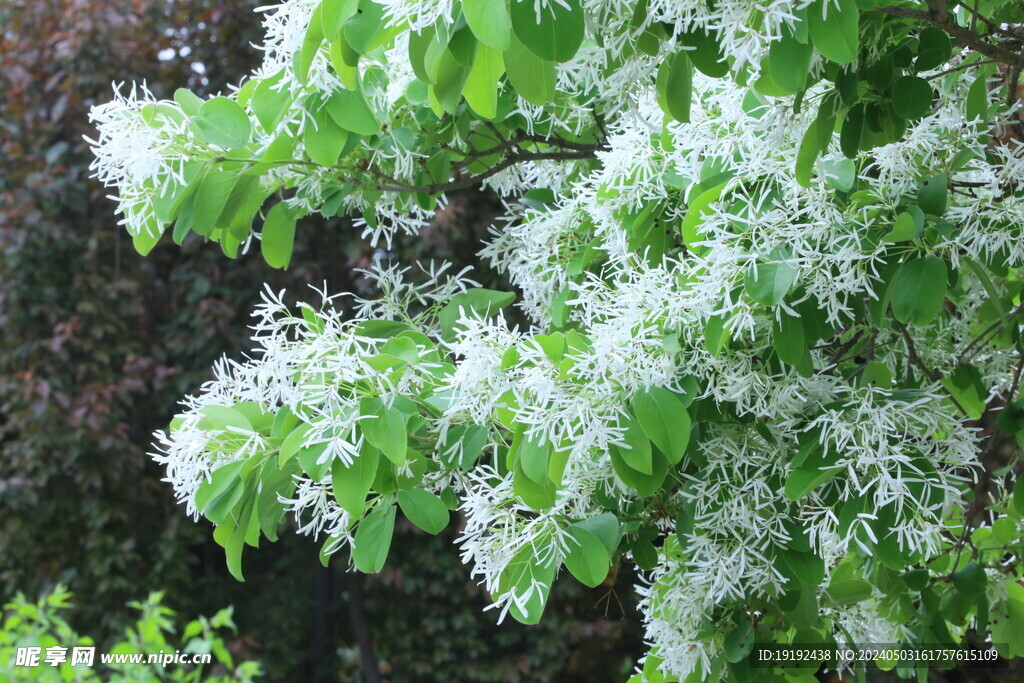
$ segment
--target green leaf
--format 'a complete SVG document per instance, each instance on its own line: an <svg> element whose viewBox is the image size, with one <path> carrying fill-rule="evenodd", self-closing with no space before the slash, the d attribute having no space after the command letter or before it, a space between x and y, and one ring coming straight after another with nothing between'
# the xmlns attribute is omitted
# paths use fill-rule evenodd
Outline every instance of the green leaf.
<svg viewBox="0 0 1024 683"><path fill-rule="evenodd" d="M790 608L785 611L787 619L792 625L798 628L812 628L819 623L820 616L816 590L808 586L801 586L792 591L796 598L790 604Z"/></svg>
<svg viewBox="0 0 1024 683"><path fill-rule="evenodd" d="M832 187L841 192L849 192L852 188L853 184L856 179L856 169L853 160L849 159L830 159L821 161L821 166L827 181Z"/></svg>
<svg viewBox="0 0 1024 683"><path fill-rule="evenodd" d="M436 535L448 525L450 517L449 511L440 497L428 491L421 489L410 489L397 492L398 503L406 517L416 526L430 534Z"/></svg>
<svg viewBox="0 0 1024 683"><path fill-rule="evenodd" d="M146 257L159 242L163 234L164 229L155 230L151 230L146 225L138 234L132 236L133 248L141 255Z"/></svg>
<svg viewBox="0 0 1024 683"><path fill-rule="evenodd" d="M801 582L810 586L818 586L825 579L825 561L813 551L803 552L790 549L780 549L779 554L792 576Z"/></svg>
<svg viewBox="0 0 1024 683"><path fill-rule="evenodd" d="M613 554L617 549L622 536L621 527L618 520L612 512L605 512L577 522L571 525L588 531L598 538L605 547L609 555Z"/></svg>
<svg viewBox="0 0 1024 683"><path fill-rule="evenodd" d="M236 461L220 466L211 472L209 479L203 481L197 489L193 502L199 511L205 514L209 506L233 487L242 483L239 477L239 472L245 461ZM237 495L241 496L241 485Z"/></svg>
<svg viewBox="0 0 1024 683"><path fill-rule="evenodd" d="M356 92L347 90L339 90L328 99L325 106L332 120L342 129L361 135L367 136L374 135L380 132L381 128L362 95Z"/></svg>
<svg viewBox="0 0 1024 683"><path fill-rule="evenodd" d="M293 155L296 141L294 137L288 133L282 133L275 138L267 147L263 156L263 161L269 163L275 163L290 160Z"/></svg>
<svg viewBox="0 0 1024 683"><path fill-rule="evenodd" d="M321 0L321 19L323 35L330 42L334 42L341 34L344 24L357 13L359 6L358 0Z"/></svg>
<svg viewBox="0 0 1024 683"><path fill-rule="evenodd" d="M916 232L916 227L914 217L906 212L902 212L896 219L890 232L883 236L883 241L893 243L908 241L914 239Z"/></svg>
<svg viewBox="0 0 1024 683"><path fill-rule="evenodd" d="M384 6L370 0L360 0L358 13L348 20L343 27L343 34L350 47L360 54L366 54L380 43L384 14Z"/></svg>
<svg viewBox="0 0 1024 683"><path fill-rule="evenodd" d="M307 154L312 161L326 167L332 167L336 165L348 139L348 134L330 116L326 107L322 107L311 112L303 130L303 139Z"/></svg>
<svg viewBox="0 0 1024 683"><path fill-rule="evenodd" d="M173 222L178 215L185 200L189 197L202 181L205 176L206 166L203 162L191 162L184 165L182 172L184 182L180 182L176 179L170 177L153 201L153 208L157 220L161 225Z"/></svg>
<svg viewBox="0 0 1024 683"><path fill-rule="evenodd" d="M688 56L694 67L706 75L715 78L721 78L729 72L729 65L719 42L717 32L709 33L699 27L689 32L678 34L679 41L685 46L695 48L688 51Z"/></svg>
<svg viewBox="0 0 1024 683"><path fill-rule="evenodd" d="M463 13L470 30L480 43L492 49L500 52L509 48L512 26L505 0L462 0Z"/></svg>
<svg viewBox="0 0 1024 683"><path fill-rule="evenodd" d="M251 132L251 123L244 109L236 101L223 97L214 97L203 104L195 123L209 143L229 149L244 146L249 140Z"/></svg>
<svg viewBox="0 0 1024 683"><path fill-rule="evenodd" d="M895 532L892 527L896 517L891 506L887 506L879 511L879 517L871 522L871 527L877 540L871 552L880 562L894 571L900 571L907 565L907 558L900 546Z"/></svg>
<svg viewBox="0 0 1024 683"><path fill-rule="evenodd" d="M873 596L873 589L870 583L861 579L853 578L847 578L831 581L828 586L827 593L838 606L844 606L854 604L868 599Z"/></svg>
<svg viewBox="0 0 1024 683"><path fill-rule="evenodd" d="M743 660L749 655L755 640L755 635L748 615L742 614L737 624L726 636L723 643L723 648L726 659L731 663L737 663Z"/></svg>
<svg viewBox="0 0 1024 683"><path fill-rule="evenodd" d="M527 476L523 470L521 460L517 457L514 463L513 482L513 492L528 506L536 510L543 510L551 507L555 503L556 488L550 480L542 483L536 481Z"/></svg>
<svg viewBox="0 0 1024 683"><path fill-rule="evenodd" d="M240 582L244 582L244 577L242 571L241 561L244 548L248 525L248 519L246 519L244 524L240 524L236 527L232 525L224 527L231 530L230 536L224 539L223 546L225 550L226 562L229 571L236 580Z"/></svg>
<svg viewBox="0 0 1024 683"><path fill-rule="evenodd" d="M784 494L789 500L798 501L826 482L830 480L843 471L844 467L829 467L835 462L827 458L825 454L816 441L808 441L794 459L794 468L787 478L784 487Z"/></svg>
<svg viewBox="0 0 1024 683"><path fill-rule="evenodd" d="M690 110L692 95L692 85L693 67L685 51L679 50L660 66L657 82L657 86L663 109L676 121L687 123L690 119Z"/></svg>
<svg viewBox="0 0 1024 683"><path fill-rule="evenodd" d="M1014 482L1014 486L1012 496L1012 505L1014 510L1019 514L1024 515L1024 477L1018 477Z"/></svg>
<svg viewBox="0 0 1024 683"><path fill-rule="evenodd" d="M798 365L804 357L807 351L802 319L782 312L780 320L773 320L773 345L780 360L789 365Z"/></svg>
<svg viewBox="0 0 1024 683"><path fill-rule="evenodd" d="M657 564L658 560L658 552L656 547L647 540L637 539L630 549L633 561L641 569L647 571L653 570Z"/></svg>
<svg viewBox="0 0 1024 683"><path fill-rule="evenodd" d="M578 0L564 0L539 4L531 0L511 0L510 12L511 24L515 36L525 47L542 60L550 62L566 62L574 57L582 43L584 35L584 12Z"/></svg>
<svg viewBox="0 0 1024 683"><path fill-rule="evenodd" d="M891 304L894 317L901 322L917 325L927 325L937 317L942 308L947 289L947 271L945 261L936 257L931 256L909 260L900 266L893 281Z"/></svg>
<svg viewBox="0 0 1024 683"><path fill-rule="evenodd" d="M322 6L318 4L308 23L301 47L293 56L293 65L296 78L300 83L305 84L312 64L324 40L322 16Z"/></svg>
<svg viewBox="0 0 1024 683"><path fill-rule="evenodd" d="M527 545L518 551L499 578L497 592L492 596L495 598L510 591L521 598L529 595L529 599L513 601L509 604L509 613L519 622L529 625L537 624L541 619L555 575L556 567L554 562L545 563L536 556L532 545Z"/></svg>
<svg viewBox="0 0 1024 683"><path fill-rule="evenodd" d="M745 289L754 301L766 306L776 306L780 304L795 282L797 274L796 268L785 262L777 262L773 263L757 263L748 270L745 277Z"/></svg>
<svg viewBox="0 0 1024 683"><path fill-rule="evenodd" d="M363 418L358 422L365 438L374 446L380 449L387 458L397 466L403 465L406 461L408 445L408 436L405 418L399 410L393 407L384 408L379 399L362 399L360 406L360 413Z"/></svg>
<svg viewBox="0 0 1024 683"><path fill-rule="evenodd" d="M500 52L481 42L477 44L472 67L463 86L462 93L469 105L477 115L487 119L492 119L497 116L498 94L500 80L505 71L504 60Z"/></svg>
<svg viewBox="0 0 1024 683"><path fill-rule="evenodd" d="M261 252L268 265L275 268L288 268L292 254L296 223L296 217L293 209L284 202L280 202L272 207L266 217L261 234Z"/></svg>
<svg viewBox="0 0 1024 683"><path fill-rule="evenodd" d="M811 123L803 137L798 152L795 173L797 182L803 187L810 187L814 169L814 165L821 151L818 133L818 121Z"/></svg>
<svg viewBox="0 0 1024 683"><path fill-rule="evenodd" d="M683 221L680 226L680 233L686 245L691 248L696 242L700 241L701 235L699 228L705 216L711 213L710 205L720 198L728 182L726 181L706 190L699 195L690 203Z"/></svg>
<svg viewBox="0 0 1024 683"><path fill-rule="evenodd" d="M865 386L874 385L879 387L888 389L892 386L893 374L886 364L876 361L870 361L865 364L865 368L858 379L858 386Z"/></svg>
<svg viewBox="0 0 1024 683"><path fill-rule="evenodd" d="M521 468L524 474L536 483L546 486L549 482L548 473L548 467L551 449L547 442L538 443L535 439L524 436L519 445L518 455Z"/></svg>
<svg viewBox="0 0 1024 683"><path fill-rule="evenodd" d="M709 317L705 325L704 334L705 344L711 356L717 358L725 347L729 340L730 334L725 325L727 321L726 317L719 315Z"/></svg>
<svg viewBox="0 0 1024 683"><path fill-rule="evenodd" d="M988 85L988 79L989 75L984 69L982 72L976 77L969 89L965 104L965 115L968 121L979 121L983 123L987 123L989 116Z"/></svg>
<svg viewBox="0 0 1024 683"><path fill-rule="evenodd" d="M261 80L254 92L250 105L257 119L266 132L274 131L287 106L292 100L291 94L287 88L276 89L284 74L284 68L278 74Z"/></svg>
<svg viewBox="0 0 1024 683"><path fill-rule="evenodd" d="M260 475L259 496L257 503L256 516L261 530L272 543L277 541L277 528L285 516L285 510L278 497L290 498L295 486L292 472L288 469L282 470L278 469L275 460L269 459Z"/></svg>
<svg viewBox="0 0 1024 683"><path fill-rule="evenodd" d="M1024 587L1010 579L1003 584L1008 597L999 605L991 622L991 640L1000 654L1004 657L1017 657L1024 656Z"/></svg>
<svg viewBox="0 0 1024 683"><path fill-rule="evenodd" d="M895 81L892 87L892 100L893 108L898 115L906 119L916 119L922 117L930 111L934 93L932 87L928 81L916 76L904 76Z"/></svg>
<svg viewBox="0 0 1024 683"><path fill-rule="evenodd" d="M643 474L649 475L653 474L652 465L652 456L651 443L638 422L634 419L628 419L626 426L626 430L624 434L625 447L611 446L616 449L620 458L631 468Z"/></svg>
<svg viewBox="0 0 1024 683"><path fill-rule="evenodd" d="M306 423L301 423L288 433L284 439L280 447L278 460L281 467L297 454L300 449L306 446L306 435L312 427Z"/></svg>
<svg viewBox="0 0 1024 683"><path fill-rule="evenodd" d="M360 451L359 457L354 458L350 466L346 467L341 460L335 460L332 464L332 488L335 498L340 506L356 519L360 519L363 515L365 502L376 476L379 460L379 451L373 446L364 446Z"/></svg>
<svg viewBox="0 0 1024 683"><path fill-rule="evenodd" d="M668 459L673 464L678 464L687 450L690 438L691 422L688 412L677 396L667 389L656 387L651 387L645 391L635 394L630 404L643 431Z"/></svg>
<svg viewBox="0 0 1024 683"><path fill-rule="evenodd" d="M189 90L183 88L179 88L174 91L173 99L181 108L186 115L193 118L199 115L204 100Z"/></svg>
<svg viewBox="0 0 1024 683"><path fill-rule="evenodd" d="M353 540L352 558L356 568L365 573L377 573L383 568L390 550L393 535L396 513L396 507L392 504L376 507L359 525Z"/></svg>
<svg viewBox="0 0 1024 683"><path fill-rule="evenodd" d="M481 288L477 288L455 295L441 310L439 314L439 321L442 339L448 342L454 341L456 337L456 331L461 328L458 323L464 315L468 316L485 318L496 315L498 311L512 303L515 299L515 294L510 292L503 292Z"/></svg>
<svg viewBox="0 0 1024 683"><path fill-rule="evenodd" d="M958 365L952 372L942 377L941 382L950 394L956 399L956 403L966 412L967 417L974 420L980 419L986 408L988 390L978 369L972 365Z"/></svg>
<svg viewBox="0 0 1024 683"><path fill-rule="evenodd" d="M460 101L463 89L470 70L459 62L450 50L444 50L439 61L434 85L429 88L437 103L445 112L454 113Z"/></svg>
<svg viewBox="0 0 1024 683"><path fill-rule="evenodd" d="M942 216L945 212L947 204L948 192L948 176L944 174L938 174L921 185L918 191L918 204L925 213L937 216Z"/></svg>
<svg viewBox="0 0 1024 683"><path fill-rule="evenodd" d="M840 133L840 147L844 155L851 160L857 157L864 134L864 104L859 102L846 113Z"/></svg>
<svg viewBox="0 0 1024 683"><path fill-rule="evenodd" d="M967 598L977 597L984 594L987 581L987 576L983 567L977 562L972 561L962 568L954 573L953 578L954 585L961 595Z"/></svg>
<svg viewBox="0 0 1024 683"><path fill-rule="evenodd" d="M844 468L835 468L822 470L800 468L793 471L787 478L784 489L786 497L795 501L799 500L816 488L839 474Z"/></svg>
<svg viewBox="0 0 1024 683"><path fill-rule="evenodd" d="M802 44L792 37L784 35L782 38L772 43L769 49L768 60L768 69L773 81L780 89L789 94L795 94L805 89L811 61L813 54L813 47L809 44Z"/></svg>
<svg viewBox="0 0 1024 683"><path fill-rule="evenodd" d="M943 64L949 60L952 55L952 43L949 35L943 29L927 26L920 31L918 38L918 55L914 65L918 72L930 70Z"/></svg>
<svg viewBox="0 0 1024 683"><path fill-rule="evenodd" d="M615 473L627 487L635 489L641 498L646 498L654 494L664 483L670 465L668 459L658 451L652 451L652 474L648 475L642 473L629 466L622 460L619 449L613 448L608 452Z"/></svg>
<svg viewBox="0 0 1024 683"><path fill-rule="evenodd" d="M512 36L509 47L503 54L504 67L509 81L518 94L533 105L543 106L553 99L555 95L556 72L554 63L538 57Z"/></svg>
<svg viewBox="0 0 1024 683"><path fill-rule="evenodd" d="M605 545L591 532L579 527L570 527L566 532L571 540L567 541L569 550L564 560L566 568L583 584L593 588L601 584L607 576L610 568L610 559L609 552Z"/></svg>
<svg viewBox="0 0 1024 683"><path fill-rule="evenodd" d="M328 473L332 463L323 458L324 454L328 447L328 443L325 439L317 443L302 446L297 453L297 460L302 470L314 481L319 481L325 477Z"/></svg>
<svg viewBox="0 0 1024 683"><path fill-rule="evenodd" d="M437 35L433 26L428 26L418 31L409 31L409 38L408 57L414 73L419 80L428 84L433 83L433 78L426 70L426 55L428 50L433 44Z"/></svg>
<svg viewBox="0 0 1024 683"><path fill-rule="evenodd" d="M852 62L857 58L859 43L858 31L859 25L859 11L856 0L816 0L807 9L809 36L815 48L828 59L840 64Z"/></svg>
<svg viewBox="0 0 1024 683"><path fill-rule="evenodd" d="M205 416L197 425L199 429L208 430L236 431L249 432L254 431L252 425L245 414L233 407L216 405L210 405L203 408L200 412Z"/></svg>

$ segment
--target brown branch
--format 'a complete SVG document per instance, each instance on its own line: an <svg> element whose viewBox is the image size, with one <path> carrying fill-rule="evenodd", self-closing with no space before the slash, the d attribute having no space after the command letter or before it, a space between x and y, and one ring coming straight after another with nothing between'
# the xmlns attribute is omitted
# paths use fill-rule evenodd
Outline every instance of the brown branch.
<svg viewBox="0 0 1024 683"><path fill-rule="evenodd" d="M959 65L927 77L926 80L936 80L952 73L976 66L981 66L991 64L997 64L1002 63L994 59L989 59L987 60L981 60L969 63L963 63ZM984 185L981 183L977 183L977 185Z"/></svg>
<svg viewBox="0 0 1024 683"><path fill-rule="evenodd" d="M942 376L941 374L928 367L918 354L914 343L905 324L898 323L898 327L901 332L904 339L908 354L909 360L920 369L927 379L933 383L939 385L951 401L962 414L965 418L969 417L968 413L948 388L941 382Z"/></svg>
<svg viewBox="0 0 1024 683"><path fill-rule="evenodd" d="M585 160L594 158L596 152L605 148L599 145L593 145L591 150L585 151L522 152L507 157L494 166L480 173L464 177L445 183L438 183L427 185L409 185L383 175L371 169L369 170L385 182L376 187L381 190L405 192L435 194L468 188L478 184L508 168L523 162L549 160L562 161Z"/></svg>
<svg viewBox="0 0 1024 683"><path fill-rule="evenodd" d="M1015 366L1011 386L1006 399L1008 402L1012 402L1017 393L1020 385L1022 370L1024 370L1024 354L1023 354Z"/></svg>
<svg viewBox="0 0 1024 683"><path fill-rule="evenodd" d="M1013 318L1024 310L1024 304L1021 304L1008 313L1005 317L991 324L969 343L964 349L958 364L963 365L968 363L976 357L992 338L1002 330ZM967 353L974 349L972 353ZM992 333L991 337L988 336Z"/></svg>
<svg viewBox="0 0 1024 683"><path fill-rule="evenodd" d="M975 51L1001 63L1024 69L1024 55L1006 49L985 40L984 37L956 23L955 18L949 14L946 3L942 0L929 0L929 11L893 6L878 7L875 11L892 16L914 19L928 23L947 32L961 43Z"/></svg>
<svg viewBox="0 0 1024 683"><path fill-rule="evenodd" d="M972 21L971 32L975 31L976 21L980 20L989 26L989 33L997 33L1013 40L1021 40L1022 36L1014 31L1008 29L1004 29L999 22L988 18L983 15L975 8L970 7L966 4L962 4L963 9L972 15Z"/></svg>

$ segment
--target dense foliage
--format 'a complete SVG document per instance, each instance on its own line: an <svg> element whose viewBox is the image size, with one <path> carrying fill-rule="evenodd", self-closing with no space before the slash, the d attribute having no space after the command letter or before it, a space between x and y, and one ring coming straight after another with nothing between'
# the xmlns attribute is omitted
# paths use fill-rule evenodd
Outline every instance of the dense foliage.
<svg viewBox="0 0 1024 683"><path fill-rule="evenodd" d="M215 376L159 437L156 456L190 514L212 520L232 573L241 579L243 548L274 539L289 512L302 532L323 538L322 560L347 547L357 570L379 573L386 563L398 514L430 534L440 533L460 511L459 549L501 616L536 624L561 567L587 586L599 585L622 556L642 570L637 589L650 649L637 676L644 681L747 676L753 642L958 643L970 632L990 639L1004 657L1024 654L1024 596L1020 560L1024 488L1013 486L1016 463L975 485L981 454L998 442L978 424L998 413L999 431L1015 437L1024 431L1024 402L1020 401L1024 147L1019 116L1020 6L995 0L967 5L866 0L691 3L671 0L461 0L292 0L265 10L262 65L228 94L205 100L181 89L168 101L134 85L95 109L94 173L116 191L122 221L143 254L168 230L176 242L198 234L233 257L257 245L270 266L289 266L299 217L348 215L379 246L422 230L453 191L482 185L505 197L507 212L478 256L508 275L517 293L478 287L467 272L429 262L412 271L384 262L369 273L380 295L355 298L356 320L336 309L337 296L292 308L271 290L257 309L252 357L218 362ZM515 302L528 322L516 326L502 311Z"/></svg>

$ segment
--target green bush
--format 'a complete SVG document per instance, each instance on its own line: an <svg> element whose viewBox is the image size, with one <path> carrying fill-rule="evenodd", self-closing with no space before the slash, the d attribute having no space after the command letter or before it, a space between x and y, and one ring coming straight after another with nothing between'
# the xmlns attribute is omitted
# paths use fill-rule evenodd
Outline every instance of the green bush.
<svg viewBox="0 0 1024 683"><path fill-rule="evenodd" d="M145 601L133 601L128 605L140 613L133 625L126 629L121 640L107 647L75 631L63 617L72 607L72 593L60 585L33 603L20 593L4 607L3 629L0 633L0 682L25 680L30 677L39 681L73 681L87 683L99 681L136 682L160 680L178 683L248 683L261 675L261 665L254 661L235 661L224 638L235 631L231 608L222 609L211 618L201 616L187 624L178 637L175 626L175 612L162 604L164 592L152 592ZM146 654L211 654L211 665L186 666L151 664L101 664L100 653L116 655ZM17 649L26 647L41 647L42 653L38 666L29 667L17 665ZM76 647L94 647L95 655L92 666L81 664L71 665L71 650ZM47 648L64 648L67 658L58 665L47 664L44 659Z"/></svg>

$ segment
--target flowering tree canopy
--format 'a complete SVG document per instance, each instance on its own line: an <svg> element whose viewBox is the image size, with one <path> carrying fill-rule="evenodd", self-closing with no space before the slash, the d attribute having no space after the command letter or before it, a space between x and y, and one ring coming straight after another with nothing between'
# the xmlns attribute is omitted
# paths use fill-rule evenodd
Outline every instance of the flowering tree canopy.
<svg viewBox="0 0 1024 683"><path fill-rule="evenodd" d="M256 312L255 354L241 362L227 360L158 439L157 459L191 515L208 517L239 580L243 547L274 538L289 512L302 532L323 538L322 561L346 546L357 570L376 573L385 563L397 514L433 534L462 514L459 549L503 616L535 624L560 569L595 587L622 558L636 563L649 652L638 666L637 681L748 678L753 643L959 643L969 631L991 640L1003 656L1024 655L1023 486L1013 487L1013 466L982 474L982 463L1006 434L1024 441L1021 314L1024 310L1024 139L1018 96L1024 13L1018 3L990 0L955 7L945 1L751 0L292 0L264 10L263 65L229 94L204 101L184 89L162 102L137 85L96 109L95 174L115 190L123 223L144 255L168 229L178 243L194 232L233 257L256 242L270 265L288 267L297 218L354 214L364 237L386 245L397 232L415 234L453 191L480 186L502 196L507 211L478 255L508 275L517 292L487 290L443 264L422 266L419 278L392 264L373 272L381 297L356 301L356 320L336 312L331 295L293 312L272 292ZM529 324L513 325L502 312L516 305Z"/></svg>

